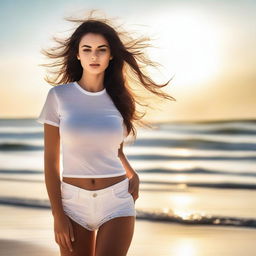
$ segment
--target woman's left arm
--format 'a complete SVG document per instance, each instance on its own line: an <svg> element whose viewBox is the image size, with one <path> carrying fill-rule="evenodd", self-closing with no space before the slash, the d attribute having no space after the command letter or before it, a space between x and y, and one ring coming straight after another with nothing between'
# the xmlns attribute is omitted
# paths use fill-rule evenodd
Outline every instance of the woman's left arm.
<svg viewBox="0 0 256 256"><path fill-rule="evenodd" d="M139 185L140 183L139 176L136 171L132 168L127 158L123 152L123 142L122 142L118 151L118 156L120 159L126 171L127 175L129 179L129 193L131 193L133 197L134 201L139 197Z"/></svg>

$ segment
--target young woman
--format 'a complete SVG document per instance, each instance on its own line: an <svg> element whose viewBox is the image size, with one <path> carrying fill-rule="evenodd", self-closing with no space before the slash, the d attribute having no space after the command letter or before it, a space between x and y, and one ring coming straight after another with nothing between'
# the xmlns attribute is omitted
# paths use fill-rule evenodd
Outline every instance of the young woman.
<svg viewBox="0 0 256 256"><path fill-rule="evenodd" d="M143 86L152 93L165 98L175 100L171 96L160 91L158 87L162 87L168 84L158 85L142 72L138 63L139 59L143 64L153 64L139 50L139 41L133 42L133 46L125 45L120 38L118 33L106 20L94 19L88 19L82 21L69 38L65 40L55 39L61 45L42 52L56 61L52 63L43 65L55 68L56 77L45 81L55 85L49 90L45 103L37 120L44 125L44 165L45 181L54 219L55 242L60 246L61 255L92 256L126 256L133 236L136 215L135 203L139 195L139 176L129 163L123 151L124 140L132 131L134 136L136 131L133 125L133 120L140 120L135 107L136 98L130 87L126 75L130 73L125 68L127 64L139 79L137 83ZM63 161L62 181L60 177L60 148L62 149Z"/></svg>

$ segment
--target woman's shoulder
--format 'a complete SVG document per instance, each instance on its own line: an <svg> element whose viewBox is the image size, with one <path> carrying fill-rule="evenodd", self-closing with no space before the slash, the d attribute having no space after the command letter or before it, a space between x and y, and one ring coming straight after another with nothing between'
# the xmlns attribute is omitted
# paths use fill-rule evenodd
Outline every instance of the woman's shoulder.
<svg viewBox="0 0 256 256"><path fill-rule="evenodd" d="M49 89L54 91L54 93L59 94L65 93L66 92L73 88L72 86L72 82L68 83L62 84L51 86L53 87Z"/></svg>

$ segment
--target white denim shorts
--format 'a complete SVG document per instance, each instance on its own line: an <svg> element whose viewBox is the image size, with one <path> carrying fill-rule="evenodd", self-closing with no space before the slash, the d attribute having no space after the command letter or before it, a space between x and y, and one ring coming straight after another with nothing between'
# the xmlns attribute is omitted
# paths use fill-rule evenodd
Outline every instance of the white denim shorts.
<svg viewBox="0 0 256 256"><path fill-rule="evenodd" d="M98 229L101 225L107 221L116 217L127 216L136 216L135 203L131 193L128 192L129 184L129 179L127 178L119 182L106 188L98 190L86 190L73 185L67 183L61 180L61 198L64 211L66 215L79 224L85 228L91 231Z"/></svg>

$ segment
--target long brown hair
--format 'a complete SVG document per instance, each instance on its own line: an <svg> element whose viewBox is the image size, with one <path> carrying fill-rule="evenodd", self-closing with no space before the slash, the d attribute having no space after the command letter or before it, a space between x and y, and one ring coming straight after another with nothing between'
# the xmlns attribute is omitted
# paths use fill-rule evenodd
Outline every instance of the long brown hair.
<svg viewBox="0 0 256 256"><path fill-rule="evenodd" d="M105 71L104 80L104 87L123 117L129 135L131 130L135 139L137 134L133 121L150 127L150 124L140 120L146 113L141 114L136 107L136 103L142 106L152 107L147 104L143 104L140 96L135 94L134 86L142 87L153 94L165 99L174 100L176 99L159 89L169 84L171 78L167 83L161 84L155 83L146 72L142 71L143 67L151 66L155 67L159 64L149 59L143 50L152 45L145 43L150 40L147 36L134 39L129 33L116 29L109 19L97 18L90 17L94 11L93 9L87 19L81 19L65 18L66 20L80 24L75 30L72 35L65 39L58 38L54 36L53 39L58 45L50 48L47 50L42 49L41 53L54 61L52 63L40 65L51 68L50 72L53 76L44 78L46 82L52 85L58 85L78 81L82 77L83 69L77 57L79 43L81 39L85 34L90 33L101 34L108 41L113 59L109 61L109 65Z"/></svg>

